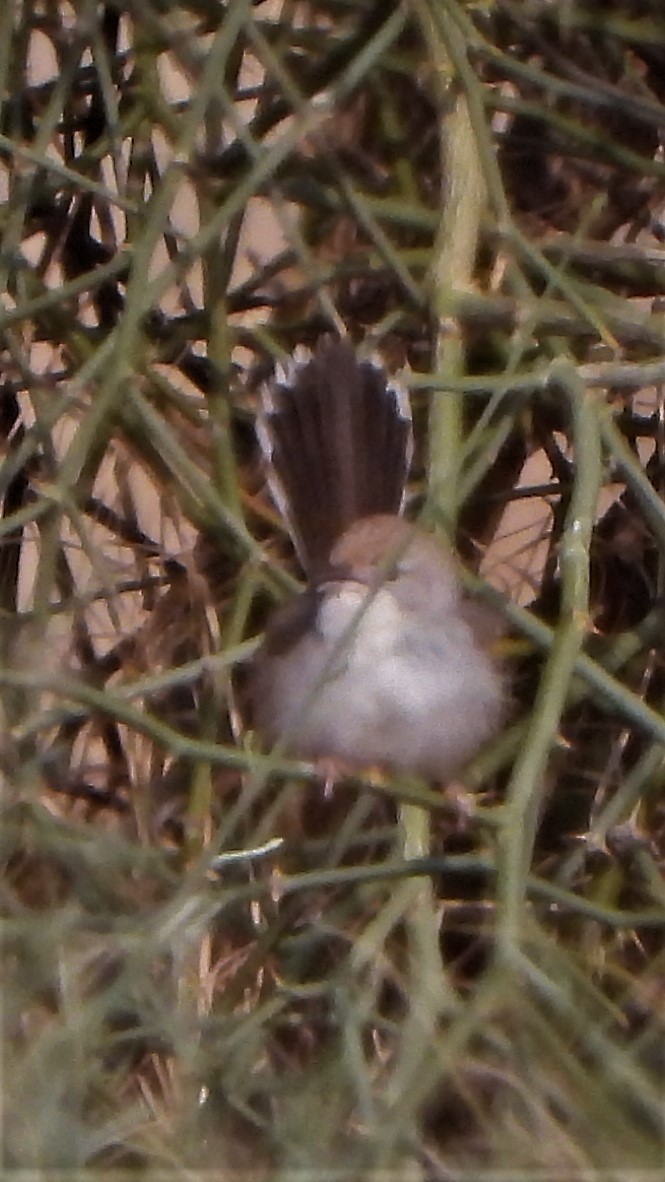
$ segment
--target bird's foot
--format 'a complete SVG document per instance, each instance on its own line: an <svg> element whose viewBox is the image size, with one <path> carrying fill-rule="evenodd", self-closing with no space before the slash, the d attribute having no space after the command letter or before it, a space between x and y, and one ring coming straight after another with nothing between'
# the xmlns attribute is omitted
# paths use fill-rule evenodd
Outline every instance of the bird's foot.
<svg viewBox="0 0 665 1182"><path fill-rule="evenodd" d="M316 775L323 783L323 791L324 799L330 800L333 795L335 783L350 776L353 771L352 767L341 758L337 757L320 757L313 762Z"/></svg>

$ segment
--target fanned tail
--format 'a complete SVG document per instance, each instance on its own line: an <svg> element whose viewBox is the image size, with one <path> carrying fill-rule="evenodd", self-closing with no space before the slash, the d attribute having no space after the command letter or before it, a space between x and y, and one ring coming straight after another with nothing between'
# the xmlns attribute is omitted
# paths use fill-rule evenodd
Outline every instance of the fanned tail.
<svg viewBox="0 0 665 1182"><path fill-rule="evenodd" d="M412 455L412 427L408 393L372 361L359 361L350 342L321 340L314 355L299 349L286 367L278 366L273 380L264 387L263 408L259 423L259 437L268 465L268 478L273 498L285 517L301 562L311 582L324 572L333 544L356 519L374 514L399 514Z"/></svg>

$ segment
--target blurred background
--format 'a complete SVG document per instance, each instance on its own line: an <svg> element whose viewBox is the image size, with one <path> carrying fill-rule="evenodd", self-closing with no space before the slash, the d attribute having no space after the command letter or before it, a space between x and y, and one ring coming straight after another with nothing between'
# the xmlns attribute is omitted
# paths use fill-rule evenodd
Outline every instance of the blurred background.
<svg viewBox="0 0 665 1182"><path fill-rule="evenodd" d="M665 295L665 23L660 0L404 0L226 0L6 0L0 9L0 350L0 670L2 810L3 1164L7 1171L137 1170L144 1176L410 1178L613 1177L665 1168L663 1104L665 964L663 635ZM375 775L343 780L327 795L310 767L261 750L244 709L244 674L269 612L303 580L287 532L267 493L254 428L260 389L277 360L326 333L345 333L407 383L413 404L417 447L406 509L457 544L471 585L506 617L503 657L513 699L508 726L453 785L432 785Z"/></svg>

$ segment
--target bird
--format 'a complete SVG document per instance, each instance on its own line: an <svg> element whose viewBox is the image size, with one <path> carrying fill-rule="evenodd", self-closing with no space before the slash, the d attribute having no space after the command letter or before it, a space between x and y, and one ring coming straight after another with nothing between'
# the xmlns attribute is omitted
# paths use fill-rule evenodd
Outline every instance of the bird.
<svg viewBox="0 0 665 1182"><path fill-rule="evenodd" d="M432 782L448 782L498 730L505 715L506 691L504 674L491 650L497 637L496 619L463 590L458 559L449 544L403 516L413 446L412 422L407 390L374 359L361 359L349 340L323 337L313 353L299 346L286 364L278 364L264 389L256 427L272 496L287 525L306 577L306 589L274 611L253 662L249 680L253 726L264 742L292 756L351 773L371 770L417 776Z"/></svg>

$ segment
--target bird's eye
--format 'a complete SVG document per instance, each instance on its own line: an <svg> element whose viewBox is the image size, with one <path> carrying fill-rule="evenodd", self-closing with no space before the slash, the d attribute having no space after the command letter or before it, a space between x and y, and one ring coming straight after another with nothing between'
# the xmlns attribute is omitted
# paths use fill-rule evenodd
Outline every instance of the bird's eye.
<svg viewBox="0 0 665 1182"><path fill-rule="evenodd" d="M383 573L383 578L386 583L393 583L401 576L404 574L407 569L401 561L396 563L390 563L390 565L386 567Z"/></svg>

